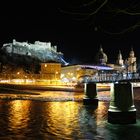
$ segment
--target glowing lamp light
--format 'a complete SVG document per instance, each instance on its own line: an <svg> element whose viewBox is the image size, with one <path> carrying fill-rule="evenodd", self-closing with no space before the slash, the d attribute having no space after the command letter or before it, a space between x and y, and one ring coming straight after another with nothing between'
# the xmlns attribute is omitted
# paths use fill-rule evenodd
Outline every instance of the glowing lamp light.
<svg viewBox="0 0 140 140"><path fill-rule="evenodd" d="M17 75L21 74L19 73L21 72L17 72Z"/></svg>
<svg viewBox="0 0 140 140"><path fill-rule="evenodd" d="M63 74L61 74L61 78L62 78L66 75Z"/></svg>

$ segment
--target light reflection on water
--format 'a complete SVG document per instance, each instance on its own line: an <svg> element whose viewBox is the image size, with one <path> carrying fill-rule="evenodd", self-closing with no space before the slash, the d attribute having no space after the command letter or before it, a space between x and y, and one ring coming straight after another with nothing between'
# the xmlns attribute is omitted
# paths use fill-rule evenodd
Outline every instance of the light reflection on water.
<svg viewBox="0 0 140 140"><path fill-rule="evenodd" d="M48 114L48 118L46 118L46 122L48 123L48 127L45 127L45 130L54 135L61 137L67 137L73 134L73 130L76 130L78 126L77 121L78 114L79 110L79 106L80 107L77 102L56 102L52 104L51 102L47 104L46 104L44 112L47 116Z"/></svg>
<svg viewBox="0 0 140 140"><path fill-rule="evenodd" d="M82 102L71 102L73 101L65 102L46 102L23 100L14 100L10 101L1 101L0 105L1 117L2 124L6 125L5 130L3 130L3 126L1 124L0 129L0 136L2 136L7 139L11 137L11 136L17 138L34 137L32 138L38 137L42 137L46 139L73 139L86 138L90 137L88 131L92 131L91 135L96 135L96 130L99 124L97 122L104 120L104 119L101 114L102 114L103 110L83 106ZM99 108L104 108L105 103L101 102L99 104ZM7 135L2 135L5 133Z"/></svg>
<svg viewBox="0 0 140 140"><path fill-rule="evenodd" d="M22 140L28 139L35 140L93 140L127 140L129 137L129 140L133 140L133 138L140 139L140 102L138 101L136 102L137 114L137 123L132 125L115 125L107 123L107 113L109 104L108 100L106 101L99 101L98 107L96 108L92 106L85 106L82 101L69 101L61 102L63 101L51 102L36 101L28 100L0 100L0 139L13 140L17 139Z"/></svg>
<svg viewBox="0 0 140 140"><path fill-rule="evenodd" d="M30 102L27 101L23 102L20 100L15 100L11 102L10 101L9 108L9 112L8 110L9 114L9 124L8 124L12 131L16 131L18 127L19 128L22 129L22 128L26 128L28 123L29 115L29 109L26 108L30 108ZM26 118L28 119L25 119Z"/></svg>

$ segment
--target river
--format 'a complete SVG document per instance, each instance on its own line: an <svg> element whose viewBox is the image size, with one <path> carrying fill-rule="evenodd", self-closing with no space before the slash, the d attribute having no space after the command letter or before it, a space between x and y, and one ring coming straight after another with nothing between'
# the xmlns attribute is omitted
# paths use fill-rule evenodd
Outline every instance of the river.
<svg viewBox="0 0 140 140"><path fill-rule="evenodd" d="M1 99L0 100L0 139L5 140L140 140L140 100L135 100L135 104L137 111L137 120L136 124L123 125L113 124L108 123L107 120L109 101L108 91L104 92L100 92L99 98L100 100L97 109L92 106L87 106L83 105L82 99L83 95L82 93L64 92L49 91L41 94L43 95L21 95L5 93L0 95ZM11 98L3 98L7 96Z"/></svg>

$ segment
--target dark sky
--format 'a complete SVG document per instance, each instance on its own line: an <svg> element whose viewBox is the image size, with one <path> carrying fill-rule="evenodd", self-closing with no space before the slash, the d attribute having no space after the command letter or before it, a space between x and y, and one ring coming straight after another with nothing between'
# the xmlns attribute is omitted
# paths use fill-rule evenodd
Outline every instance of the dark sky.
<svg viewBox="0 0 140 140"><path fill-rule="evenodd" d="M68 61L75 63L81 61L85 63L90 63L94 62L94 58L101 44L104 50L108 56L110 62L116 59L119 49L122 51L124 58L126 58L132 46L133 46L135 52L137 57L138 57L140 50L139 44L140 36L140 29L139 27L131 29L126 32L119 34L111 34L106 32L120 32L136 24L140 19L139 15L135 16L130 16L125 14L113 12L108 12L108 9L124 9L130 7L130 11L132 8L129 3L130 0L125 0L126 3L118 3L115 0L111 3L107 3L95 16L91 16L87 19L82 19L88 16L73 14L78 12L83 13L91 12L91 9L95 9L100 6L103 1L99 0L99 3L93 6L84 7L82 6L85 2L89 2L89 0L81 0L80 2L77 0L69 0L63 1L61 0L57 1L53 0L49 0L45 2L40 2L31 3L23 1L12 3L6 2L1 5L1 13L0 40L0 44L12 42L12 39L16 39L18 41L27 41L31 43L37 40L47 42L51 41L52 45L57 45L59 51L64 52L64 58ZM133 12L138 12L139 5L138 1L133 0L135 1L134 5L136 10L138 10ZM72 13L67 13L68 10Z"/></svg>

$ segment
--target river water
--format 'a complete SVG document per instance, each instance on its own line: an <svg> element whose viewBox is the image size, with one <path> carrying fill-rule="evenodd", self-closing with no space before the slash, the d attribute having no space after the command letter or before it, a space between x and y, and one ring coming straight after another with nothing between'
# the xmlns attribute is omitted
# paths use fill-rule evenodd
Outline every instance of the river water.
<svg viewBox="0 0 140 140"><path fill-rule="evenodd" d="M109 96L105 96L109 92L102 92L99 98L100 100L97 109L92 106L84 106L82 100L83 94L78 93L66 92L56 92L50 91L52 92L47 92L42 96L36 97L39 95L28 95L28 99L22 97L25 97L25 95L18 95L18 99L16 94L5 95L5 93L0 95L1 99L0 100L0 140L60 140L140 140L140 101L135 99L135 104L137 111L137 120L136 124L122 125L115 124L111 124L107 122L108 109L109 105ZM10 97L4 99L5 96Z"/></svg>

